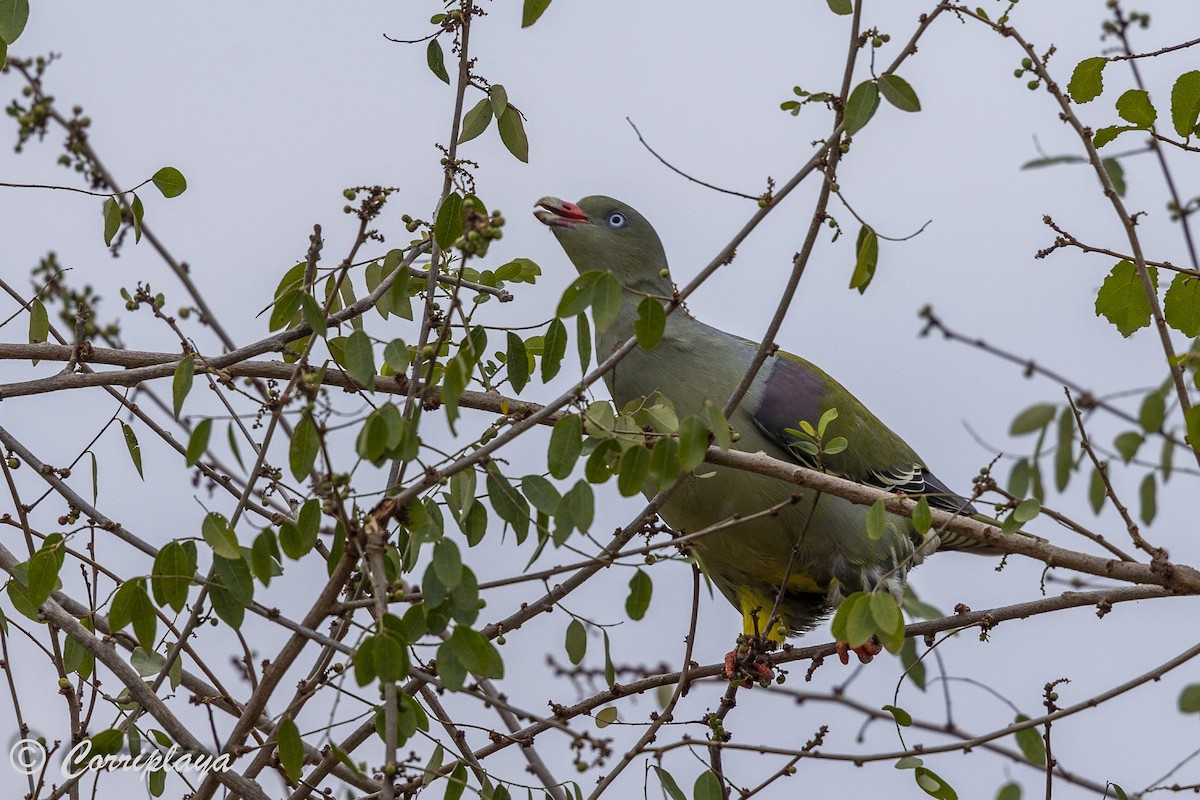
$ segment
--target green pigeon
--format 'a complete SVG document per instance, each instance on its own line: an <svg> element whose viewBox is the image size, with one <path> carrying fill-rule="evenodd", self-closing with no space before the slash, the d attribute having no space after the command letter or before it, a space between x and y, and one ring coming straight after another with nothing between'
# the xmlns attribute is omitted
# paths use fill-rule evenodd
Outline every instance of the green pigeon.
<svg viewBox="0 0 1200 800"><path fill-rule="evenodd" d="M745 634L781 641L784 635L809 631L849 594L883 588L901 603L907 571L934 550L959 549L987 550L970 539L952 534L918 534L909 519L889 514L882 537L873 540L867 533L867 507L830 495L805 490L799 502L787 505L798 487L784 481L731 468L705 465L705 476L688 475L659 513L678 533L695 532L736 516L744 517L780 504L779 512L734 524L695 540L692 548L708 578L742 614ZM972 504L939 481L912 448L827 373L798 356L779 351L768 357L728 422L738 436L734 447L815 468L885 490L926 497L929 505L964 514L975 514ZM607 196L589 196L574 204L549 196L537 201L536 218L548 226L578 271L611 271L624 290L616 320L596 334L596 353L602 359L633 335L638 303L648 296L668 300L673 296L664 248L653 226L631 206ZM722 408L748 368L759 344L707 325L680 308L668 316L663 337L652 349L634 348L604 379L618 408L636 399L660 396L670 401L680 419L703 411L706 400ZM837 410L821 441L845 437L844 450L815 457L812 438L802 433L802 421L815 428L830 409ZM874 641L855 649L864 662L880 650Z"/></svg>

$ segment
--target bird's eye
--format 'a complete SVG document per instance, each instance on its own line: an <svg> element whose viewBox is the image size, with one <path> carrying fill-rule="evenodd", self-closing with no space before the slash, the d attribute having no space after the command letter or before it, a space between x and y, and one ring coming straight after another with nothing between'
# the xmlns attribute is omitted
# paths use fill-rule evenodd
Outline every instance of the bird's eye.
<svg viewBox="0 0 1200 800"><path fill-rule="evenodd" d="M612 212L607 218L607 223L610 228L617 229L625 227L627 224L627 219L621 212Z"/></svg>

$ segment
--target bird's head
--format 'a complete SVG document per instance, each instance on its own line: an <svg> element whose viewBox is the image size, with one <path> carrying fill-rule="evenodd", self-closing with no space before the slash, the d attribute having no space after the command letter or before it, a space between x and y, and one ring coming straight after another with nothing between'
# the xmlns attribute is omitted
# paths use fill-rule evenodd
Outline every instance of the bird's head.
<svg viewBox="0 0 1200 800"><path fill-rule="evenodd" d="M537 201L536 218L549 227L579 272L605 270L614 273L623 286L669 295L670 283L663 273L667 266L665 252L656 231L642 215L626 204L606 196L595 195L581 199L576 205L554 197L544 197Z"/></svg>

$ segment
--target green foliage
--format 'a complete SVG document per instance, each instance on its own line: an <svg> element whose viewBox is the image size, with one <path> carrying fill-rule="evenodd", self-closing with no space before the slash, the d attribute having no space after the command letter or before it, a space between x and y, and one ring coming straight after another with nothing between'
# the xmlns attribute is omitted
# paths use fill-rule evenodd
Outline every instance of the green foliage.
<svg viewBox="0 0 1200 800"><path fill-rule="evenodd" d="M178 418L184 402L192 387L194 376L194 357L191 353L179 361L174 373L172 388L173 408L174 416Z"/></svg>
<svg viewBox="0 0 1200 800"><path fill-rule="evenodd" d="M1045 766L1046 760L1045 744L1036 727L1026 727L1015 732L1014 736L1021 751L1029 762L1038 766ZM1019 713L1014 720L1017 724L1029 721L1029 717Z"/></svg>
<svg viewBox="0 0 1200 800"><path fill-rule="evenodd" d="M907 112L915 112L920 111L920 103L917 95L907 81L895 74L887 74L880 77L878 87L882 97L899 110Z"/></svg>
<svg viewBox="0 0 1200 800"><path fill-rule="evenodd" d="M298 728L292 719L286 718L276 728L275 735L278 752L279 762L286 774L294 781L301 777L304 759L304 746Z"/></svg>
<svg viewBox="0 0 1200 800"><path fill-rule="evenodd" d="M865 126L870 120L879 106L880 101L879 90L875 82L869 80L861 83L853 89L847 100L844 113L844 127L846 136L853 136Z"/></svg>
<svg viewBox="0 0 1200 800"><path fill-rule="evenodd" d="M1200 71L1192 70L1179 76L1172 88L1171 97L1171 107L1172 123L1175 130L1181 137L1189 138L1197 133L1197 123L1200 116Z"/></svg>
<svg viewBox="0 0 1200 800"><path fill-rule="evenodd" d="M1115 325L1123 336L1127 337L1137 330L1150 324L1151 318L1151 304L1133 263L1127 260L1121 260L1111 271L1103 283L1097 297L1095 306L1097 315L1103 316ZM1153 287L1157 290L1157 270L1153 267L1147 267Z"/></svg>
<svg viewBox="0 0 1200 800"><path fill-rule="evenodd" d="M640 620L644 617L649 605L652 594L652 582L648 574L638 568L629 583L629 592L625 604L626 613L633 620Z"/></svg>
<svg viewBox="0 0 1200 800"><path fill-rule="evenodd" d="M173 167L168 166L160 169L153 175L152 181L166 199L173 198L185 193L187 186L186 180L181 172Z"/></svg>
<svg viewBox="0 0 1200 800"><path fill-rule="evenodd" d="M852 648L859 647L874 637L891 653L900 653L904 640L904 627L903 618L898 605L887 591L881 589L872 593L856 592L849 596L839 605L831 624L831 630L836 640L847 644Z"/></svg>
<svg viewBox="0 0 1200 800"><path fill-rule="evenodd" d="M443 50L437 38L435 37L430 39L427 48L427 64L432 73L440 80L447 84L451 83L445 66Z"/></svg>
<svg viewBox="0 0 1200 800"><path fill-rule="evenodd" d="M856 256L855 267L850 281L849 288L858 290L860 294L864 294L873 279L876 270L878 259L878 237L872 229L865 225L860 228L855 248Z"/></svg>
<svg viewBox="0 0 1200 800"><path fill-rule="evenodd" d="M122 431L127 450L139 476L144 479L140 447L135 433L130 426L122 422L119 423Z"/></svg>
<svg viewBox="0 0 1200 800"><path fill-rule="evenodd" d="M522 12L522 28L528 27L536 23L550 4L552 0L524 0Z"/></svg>
<svg viewBox="0 0 1200 800"><path fill-rule="evenodd" d="M1103 71L1108 62L1107 58L1101 56L1086 59L1078 63L1067 86L1067 90L1074 103L1087 103L1099 96L1103 90Z"/></svg>

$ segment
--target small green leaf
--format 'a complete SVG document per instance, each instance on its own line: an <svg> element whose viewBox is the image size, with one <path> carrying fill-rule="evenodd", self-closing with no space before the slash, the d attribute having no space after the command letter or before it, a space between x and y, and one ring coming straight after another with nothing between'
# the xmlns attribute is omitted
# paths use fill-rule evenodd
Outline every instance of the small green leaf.
<svg viewBox="0 0 1200 800"><path fill-rule="evenodd" d="M494 114L498 117L502 115L509 106L506 89L500 84L493 84L490 88L488 95Z"/></svg>
<svg viewBox="0 0 1200 800"><path fill-rule="evenodd" d="M196 568L196 549L193 543L173 541L162 548L155 558L152 574L152 589L155 600L161 605L168 605L177 612L182 611L186 604L188 594Z"/></svg>
<svg viewBox="0 0 1200 800"><path fill-rule="evenodd" d="M1015 732L1014 736L1020 749L1028 761L1039 766L1045 766L1045 743L1035 727L1027 727ZM1018 714L1015 719L1016 723L1027 722L1030 718L1022 714Z"/></svg>
<svg viewBox="0 0 1200 800"><path fill-rule="evenodd" d="M178 419L183 404L193 385L195 366L194 356L189 354L181 359L174 372L172 391L174 416Z"/></svg>
<svg viewBox="0 0 1200 800"><path fill-rule="evenodd" d="M1140 129L1136 126L1129 126L1115 125L1113 126L1108 126L1097 129L1093 138L1093 143L1095 148L1099 149L1114 141L1121 134L1128 131Z"/></svg>
<svg viewBox="0 0 1200 800"><path fill-rule="evenodd" d="M1126 192L1127 186L1124 177L1124 172L1123 168L1118 160L1114 158L1104 158L1101 163L1118 197L1124 197Z"/></svg>
<svg viewBox="0 0 1200 800"><path fill-rule="evenodd" d="M915 768L914 777L918 786L929 795L940 800L958 800L958 796L952 787L935 773L924 766Z"/></svg>
<svg viewBox="0 0 1200 800"><path fill-rule="evenodd" d="M1018 436L1036 432L1042 430L1053 420L1057 410L1055 405L1044 403L1028 407L1015 417L1009 429L1010 435Z"/></svg>
<svg viewBox="0 0 1200 800"><path fill-rule="evenodd" d="M165 198L173 198L185 193L187 186L186 179L178 169L168 166L160 169L153 175L152 181Z"/></svg>
<svg viewBox="0 0 1200 800"><path fill-rule="evenodd" d="M618 720L618 709L614 706L607 706L597 711L594 716L595 721L597 728L604 728L612 724Z"/></svg>
<svg viewBox="0 0 1200 800"><path fill-rule="evenodd" d="M1144 477L1140 485L1139 494L1141 508L1140 513L1141 519L1146 525L1150 525L1156 516L1157 510L1156 496L1157 492L1157 485L1155 473L1151 472Z"/></svg>
<svg viewBox="0 0 1200 800"><path fill-rule="evenodd" d="M913 512L912 519L914 527L918 533L923 535L929 531L932 525L931 512L927 498L921 495Z"/></svg>
<svg viewBox="0 0 1200 800"><path fill-rule="evenodd" d="M368 390L373 390L376 371L373 349L370 337L363 330L355 330L345 339L343 358L340 363L354 380Z"/></svg>
<svg viewBox="0 0 1200 800"><path fill-rule="evenodd" d="M58 582L60 563L56 555L53 551L43 549L39 551L30 559L26 576L27 596L30 603L36 607L41 606L49 597Z"/></svg>
<svg viewBox="0 0 1200 800"><path fill-rule="evenodd" d="M1103 89L1103 71L1108 62L1107 58L1101 56L1086 59L1077 64L1066 89L1074 102L1081 103L1087 103L1099 96Z"/></svg>
<svg viewBox="0 0 1200 800"><path fill-rule="evenodd" d="M123 422L119 422L121 427L128 452L140 477L144 478L142 467L142 461L139 444L135 433L132 428Z"/></svg>
<svg viewBox="0 0 1200 800"><path fill-rule="evenodd" d="M618 490L622 496L630 497L641 491L649 477L650 453L644 446L636 445L624 451L621 457L618 476Z"/></svg>
<svg viewBox="0 0 1200 800"><path fill-rule="evenodd" d="M1020 785L1014 782L1008 782L999 789L994 800L1021 800L1021 789Z"/></svg>
<svg viewBox="0 0 1200 800"><path fill-rule="evenodd" d="M671 774L660 767L652 764L651 766L655 771L664 790L671 800L688 800ZM838 2L841 0L833 0L833 2Z"/></svg>
<svg viewBox="0 0 1200 800"><path fill-rule="evenodd" d="M598 279L593 290L592 308L596 326L598 331L605 331L615 319L620 308L622 293L622 288L617 278L610 272L605 271Z"/></svg>
<svg viewBox="0 0 1200 800"><path fill-rule="evenodd" d="M110 608L109 621L112 630L121 630L132 622L135 634L140 644L147 650L153 650L157 625L156 611L146 591L143 579L135 579L124 582L114 595Z"/></svg>
<svg viewBox="0 0 1200 800"><path fill-rule="evenodd" d="M1200 337L1200 279L1179 272L1173 279L1164 296L1164 314L1166 323L1190 338Z"/></svg>
<svg viewBox="0 0 1200 800"><path fill-rule="evenodd" d="M1134 458L1144 441L1144 437L1139 433L1135 431L1127 431L1118 435L1114 441L1114 446L1126 464Z"/></svg>
<svg viewBox="0 0 1200 800"><path fill-rule="evenodd" d="M216 512L209 512L205 517L202 524L202 537L210 546L216 555L232 560L241 559L241 550L235 533L224 516Z"/></svg>
<svg viewBox="0 0 1200 800"><path fill-rule="evenodd" d="M920 111L920 102L914 90L904 79L894 74L886 74L879 79L879 91L886 100L901 111L910 112Z"/></svg>
<svg viewBox="0 0 1200 800"><path fill-rule="evenodd" d="M660 301L652 297L646 297L639 304L637 309L638 318L634 323L634 330L640 347L647 350L652 349L662 338L665 331L666 319L666 314Z"/></svg>
<svg viewBox="0 0 1200 800"><path fill-rule="evenodd" d="M1157 113L1150 101L1147 91L1136 89L1132 89L1123 93L1116 103L1116 109L1122 118L1141 129L1148 129L1156 122Z"/></svg>
<svg viewBox="0 0 1200 800"><path fill-rule="evenodd" d="M144 207L139 197L134 192L130 206L133 227L135 234L135 243L139 242L142 234L142 223L144 215Z"/></svg>
<svg viewBox="0 0 1200 800"><path fill-rule="evenodd" d="M866 516L866 531L869 538L874 541L880 540L883 536L886 528L887 518L887 513L883 500L877 500L869 509Z"/></svg>
<svg viewBox="0 0 1200 800"><path fill-rule="evenodd" d="M898 726L907 727L912 725L912 717L908 712L901 708L891 705L884 705L881 709L891 713Z"/></svg>
<svg viewBox="0 0 1200 800"><path fill-rule="evenodd" d="M1200 713L1200 683L1196 683L1188 685L1184 688L1179 697L1178 704L1179 710L1183 713Z"/></svg>
<svg viewBox="0 0 1200 800"><path fill-rule="evenodd" d="M1041 503L1035 498L1028 498L1021 501L1014 510L1012 515L1016 522L1023 524L1030 521L1038 516L1041 510Z"/></svg>
<svg viewBox="0 0 1200 800"><path fill-rule="evenodd" d="M847 100L844 113L844 128L846 136L853 136L867 124L878 108L880 100L878 88L873 81L868 80L861 83L852 91Z"/></svg>
<svg viewBox="0 0 1200 800"><path fill-rule="evenodd" d="M1098 294L1095 306L1097 315L1102 315L1116 326L1123 336L1127 337L1140 328L1148 326L1151 320L1151 305L1134 264L1127 260L1121 260L1112 270L1106 278ZM1157 288L1157 271L1152 267L1148 267L1152 284Z"/></svg>
<svg viewBox="0 0 1200 800"><path fill-rule="evenodd" d="M302 774L304 758L304 749L302 740L295 722L289 718L282 721L277 727L275 732L280 764L287 775L293 780L299 780Z"/></svg>
<svg viewBox="0 0 1200 800"><path fill-rule="evenodd" d="M1106 489L1103 477L1100 470L1093 468L1092 474L1089 486L1089 501L1094 513L1098 514L1103 506L1106 496Z"/></svg>
<svg viewBox="0 0 1200 800"><path fill-rule="evenodd" d="M514 107L510 105L498 120L498 127L501 139L508 150L519 160L528 163L528 142L520 112Z"/></svg>
<svg viewBox="0 0 1200 800"><path fill-rule="evenodd" d="M34 299L30 305L30 315L28 335L29 344L38 344L48 341L49 333L49 322L47 309L39 299Z"/></svg>
<svg viewBox="0 0 1200 800"><path fill-rule="evenodd" d="M706 770L698 776L693 789L693 800L723 800L724 796L721 781L715 773L711 770Z"/></svg>
<svg viewBox="0 0 1200 800"><path fill-rule="evenodd" d="M312 418L311 413L306 411L294 429L289 448L289 466L293 475L296 480L305 480L311 472L317 456L320 450L320 435Z"/></svg>
<svg viewBox="0 0 1200 800"><path fill-rule="evenodd" d="M212 423L211 418L205 418L197 424L190 437L186 452L186 463L188 467L195 466L203 456L207 449L211 433Z"/></svg>
<svg viewBox="0 0 1200 800"><path fill-rule="evenodd" d="M853 13L853 4L852 0L827 0L827 5L834 14L839 15L849 15Z"/></svg>
<svg viewBox="0 0 1200 800"><path fill-rule="evenodd" d="M856 289L863 295L873 279L877 265L879 248L877 234L865 225L860 228L856 245L856 262L849 286L850 289Z"/></svg>
<svg viewBox="0 0 1200 800"><path fill-rule="evenodd" d="M560 479L568 477L575 466L582 451L582 423L579 415L569 415L561 419L555 424L551 434L547 456L548 470L553 477Z"/></svg>
<svg viewBox="0 0 1200 800"><path fill-rule="evenodd" d="M434 236L436 243L440 249L444 250L448 248L463 234L462 196L455 190L447 196L439 208L434 226Z"/></svg>
<svg viewBox="0 0 1200 800"><path fill-rule="evenodd" d="M914 756L903 756L894 765L894 769L914 769L923 765L923 760Z"/></svg>
<svg viewBox="0 0 1200 800"><path fill-rule="evenodd" d="M560 319L554 318L549 324L544 338L543 351L541 363L541 376L543 383L548 383L560 371L562 358L565 355L568 335L565 326Z"/></svg>
<svg viewBox="0 0 1200 800"><path fill-rule="evenodd" d="M437 38L430 39L427 48L427 64L432 73L439 79L449 85L450 81L445 65L443 50Z"/></svg>
<svg viewBox="0 0 1200 800"><path fill-rule="evenodd" d="M1200 451L1200 406L1194 406L1185 412L1186 440L1194 450Z"/></svg>
<svg viewBox="0 0 1200 800"><path fill-rule="evenodd" d="M565 640L565 646L568 657L573 665L580 664L586 653L587 640L586 631L582 623L577 619L572 619L567 628Z"/></svg>
<svg viewBox="0 0 1200 800"><path fill-rule="evenodd" d="M458 143L461 144L479 136L487 129L493 117L493 111L490 99L486 97L477 103L463 116Z"/></svg>
<svg viewBox="0 0 1200 800"><path fill-rule="evenodd" d="M708 428L698 416L690 416L681 421L679 429L679 451L680 467L683 472L690 472L698 467L704 460L707 453L709 434Z"/></svg>
<svg viewBox="0 0 1200 800"><path fill-rule="evenodd" d="M626 613L633 620L642 620L647 610L652 596L652 582L649 575L638 568L629 583L629 592L625 604Z"/></svg>
<svg viewBox="0 0 1200 800"><path fill-rule="evenodd" d="M122 212L120 206L115 198L109 197L104 202L102 207L104 220L104 240L106 246L111 246L112 241L120 227L122 216Z"/></svg>
<svg viewBox="0 0 1200 800"><path fill-rule="evenodd" d="M535 24L553 0L524 0L522 12L522 20L521 27L525 28Z"/></svg>
<svg viewBox="0 0 1200 800"><path fill-rule="evenodd" d="M593 302L595 285L606 273L600 270L589 270L578 276L564 291L555 312L556 317L564 318L582 313Z"/></svg>
<svg viewBox="0 0 1200 800"><path fill-rule="evenodd" d="M916 641L912 638L906 638L901 646L900 655L902 665L908 678L920 689L924 691L926 687L926 675L924 663L918 659L918 655L916 651Z"/></svg>
<svg viewBox="0 0 1200 800"><path fill-rule="evenodd" d="M1 0L0 5L0 40L6 44L13 44L23 31L29 17L29 0ZM0 57L0 66L3 66L3 59Z"/></svg>
<svg viewBox="0 0 1200 800"><path fill-rule="evenodd" d="M1173 86L1171 94L1171 111L1173 127L1178 135L1187 138L1195 134L1198 120L1200 116L1200 71L1192 70L1179 76Z"/></svg>

